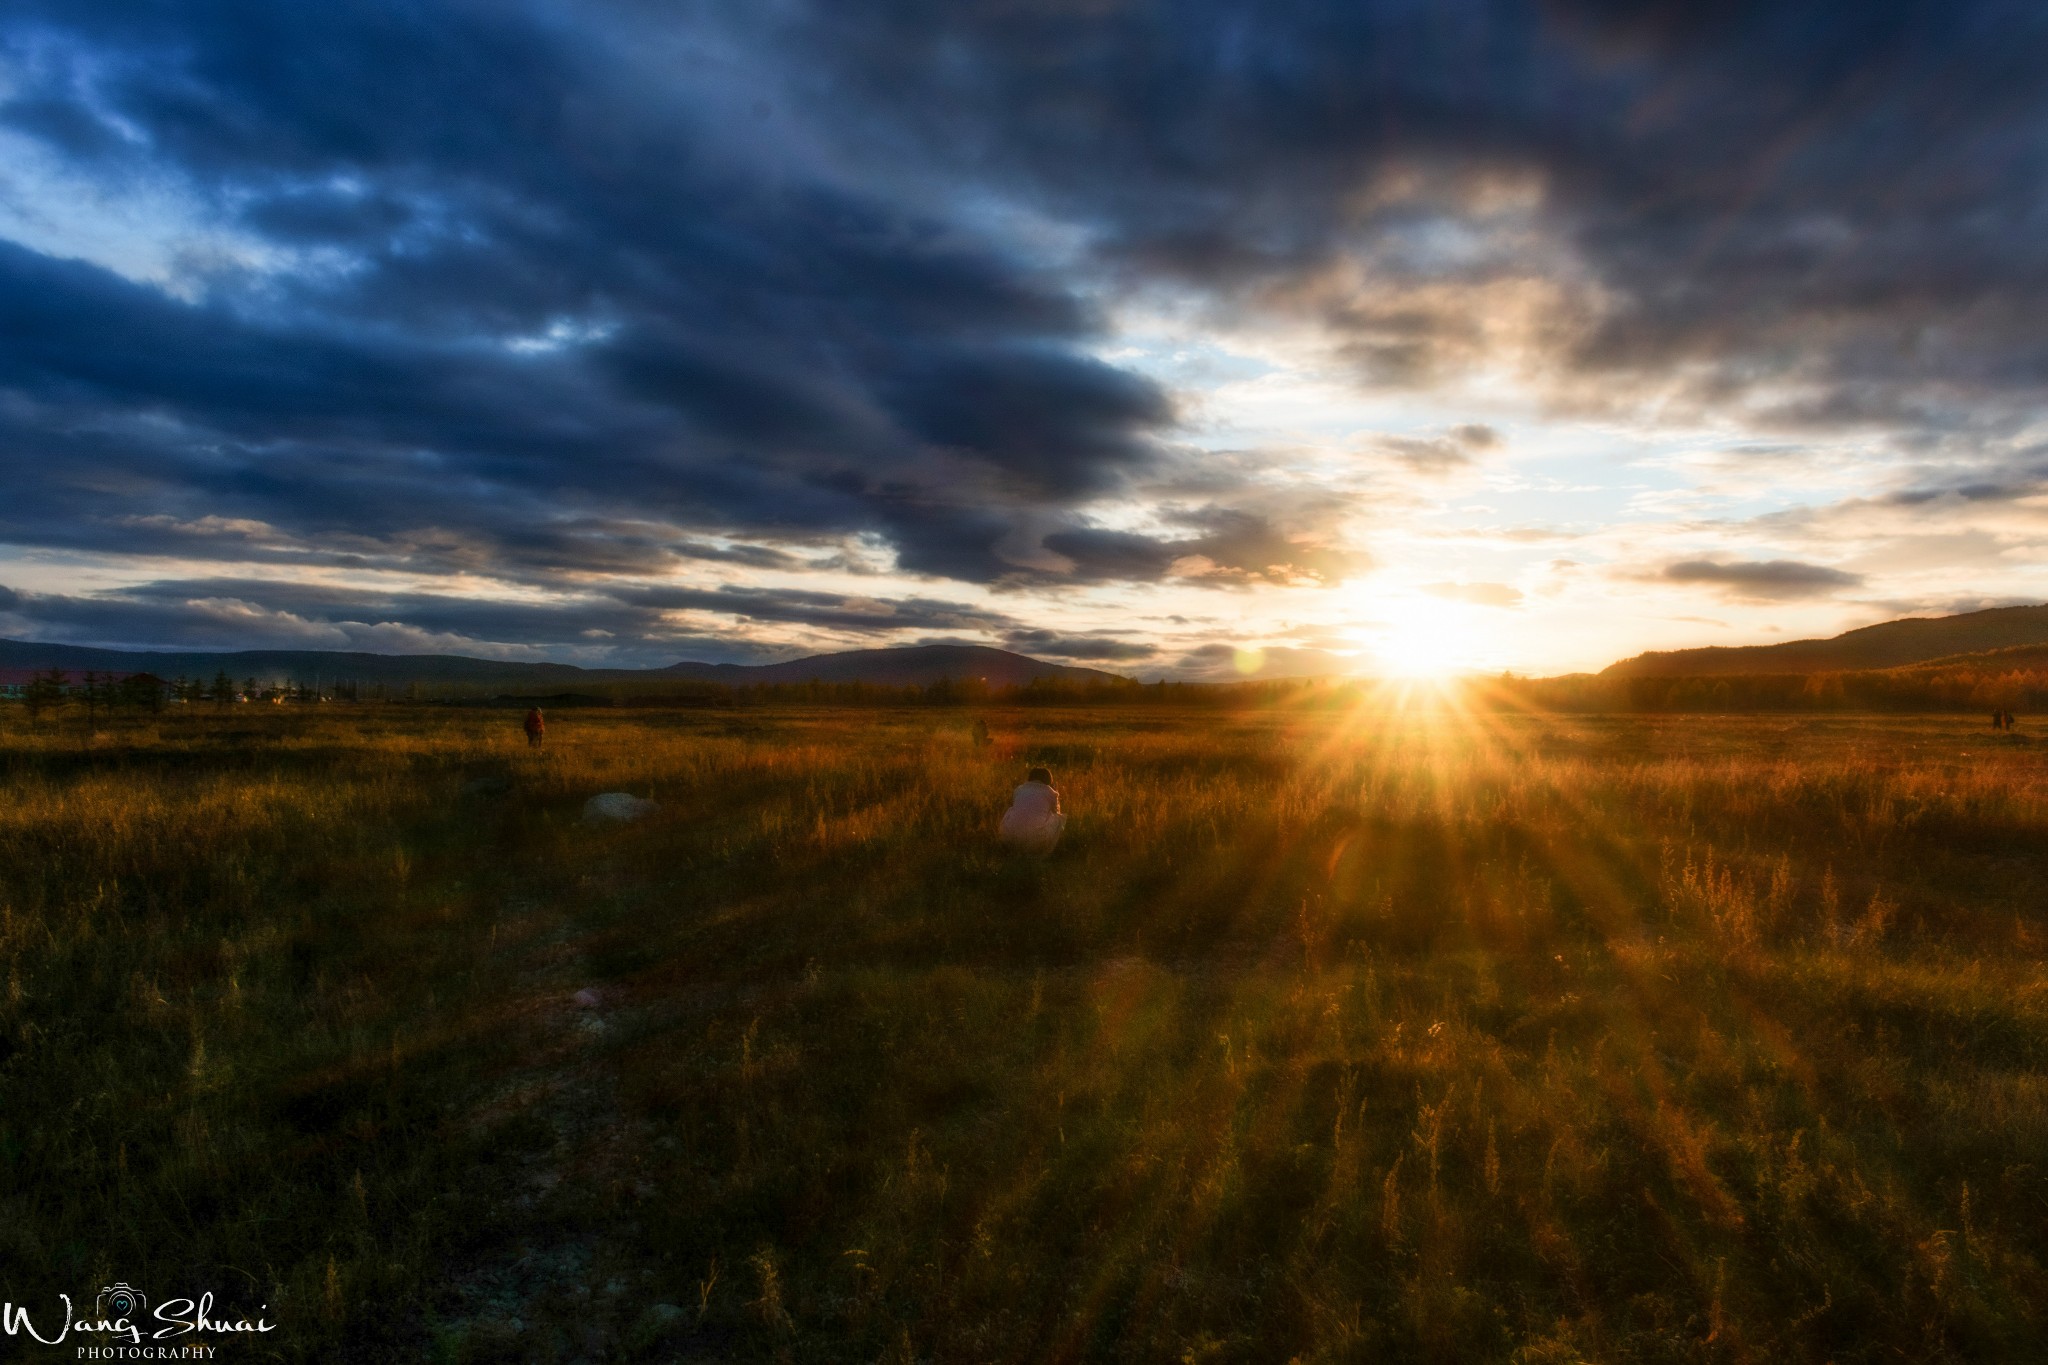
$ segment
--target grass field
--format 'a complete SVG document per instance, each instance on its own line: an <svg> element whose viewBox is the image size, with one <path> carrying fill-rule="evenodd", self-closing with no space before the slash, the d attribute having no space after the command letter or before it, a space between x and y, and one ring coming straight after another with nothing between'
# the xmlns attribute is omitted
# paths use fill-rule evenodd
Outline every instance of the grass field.
<svg viewBox="0 0 2048 1365"><path fill-rule="evenodd" d="M372 707L182 712L98 735L0 710L0 1297L36 1312L122 1280L156 1300L205 1292L277 1330L222 1343L221 1359L1327 1362L2032 1361L2048 1347L2048 746L1944 717L1500 717L1437 709L1350 714L986 711L998 742L972 747L966 710L564 712L535 756L506 712ZM1042 863L1004 855L991 831L1026 761L1050 763L1071 818L1066 843ZM579 826L582 800L605 789L654 796L659 814L624 828ZM12 1336L6 1358L71 1357Z"/></svg>

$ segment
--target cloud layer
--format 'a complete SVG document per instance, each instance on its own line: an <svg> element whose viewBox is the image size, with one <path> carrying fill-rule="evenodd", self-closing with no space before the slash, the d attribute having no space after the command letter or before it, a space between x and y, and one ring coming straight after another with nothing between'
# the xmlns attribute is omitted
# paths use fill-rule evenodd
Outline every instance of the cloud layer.
<svg viewBox="0 0 2048 1365"><path fill-rule="evenodd" d="M788 652L750 642L750 628L770 623L829 632L831 638L868 645L901 633L998 631L1041 652L1075 658L1126 659L1147 657L1150 649L1121 650L1109 640L1032 631L1008 615L957 602L924 598L881 599L795 589L638 587L614 586L534 602L462 597L440 592L371 592L290 581L185 579L141 583L116 591L82 594L35 593L0 588L0 633L75 643L155 644L195 649L281 648L448 652L486 646L495 658L564 655L643 666L671 662L681 650L735 660L762 659Z"/></svg>
<svg viewBox="0 0 2048 1365"><path fill-rule="evenodd" d="M1357 473L1291 472L1203 441L1205 391L1118 347L1118 318L1149 307L1220 329L1293 329L1319 373L1366 395L1509 384L1549 411L1649 422L1682 416L1879 440L1929 468L1852 491L1860 508L2018 505L2040 484L2043 456L2027 435L2048 386L2048 78L2037 60L2048 14L2000 4L1694 4L1107 0L1029 5L920 0L721 7L347 0L313 6L23 0L0 25L0 437L0 542L24 552L152 564L117 594L42 593L16 628L138 643L267 631L643 654L689 647L741 658L788 627L894 639L947 631L1108 662L1174 657L1180 643L1046 618L1040 607L1081 591L1309 594L1393 564L1370 527L1399 525L1372 479L1459 487L1520 450L1520 437L1449 405L1437 420L1330 442ZM1650 581L1778 603L1880 584L1876 570L1820 567L1789 541L1670 560ZM1508 608L1524 589L1454 565L1414 579L1417 591ZM416 584L440 576L481 585L466 613Z"/></svg>

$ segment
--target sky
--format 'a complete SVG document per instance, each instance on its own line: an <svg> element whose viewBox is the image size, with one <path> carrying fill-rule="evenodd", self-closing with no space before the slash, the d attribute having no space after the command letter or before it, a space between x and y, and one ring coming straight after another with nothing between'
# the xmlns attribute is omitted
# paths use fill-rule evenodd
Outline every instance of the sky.
<svg viewBox="0 0 2048 1365"><path fill-rule="evenodd" d="M1799 639L1889 619L2048 599L2048 9L2019 3L1223 0L412 0L13 0L0 15L0 637L131 647L360 649L640 666L942 641L978 642L1151 678L1363 671L1590 670L1644 649Z"/></svg>

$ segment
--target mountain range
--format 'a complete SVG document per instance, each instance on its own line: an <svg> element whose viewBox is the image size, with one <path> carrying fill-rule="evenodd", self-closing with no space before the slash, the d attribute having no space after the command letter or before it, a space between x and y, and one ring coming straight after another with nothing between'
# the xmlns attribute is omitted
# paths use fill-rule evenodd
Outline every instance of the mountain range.
<svg viewBox="0 0 2048 1365"><path fill-rule="evenodd" d="M1115 681L1117 676L1097 669L1053 663L989 646L931 645L831 653L761 666L683 662L656 669L588 669L560 663L503 661L452 655L397 655L328 651L157 652L0 640L0 670L56 668L208 679L224 671L230 678L395 685L456 683L524 690L566 691L590 683L697 681L734 685L811 682L926 685L945 679L981 679L994 686L1016 686L1041 678L1075 681Z"/></svg>
<svg viewBox="0 0 2048 1365"><path fill-rule="evenodd" d="M1053 663L994 647L963 645L927 645L839 652L766 665L680 663L655 671L662 676L731 684L846 682L886 685L924 685L944 679L978 679L994 686L1018 686L1040 678L1074 681L1118 681L1117 675L1091 668Z"/></svg>
<svg viewBox="0 0 2048 1365"><path fill-rule="evenodd" d="M1003 688L1040 679L1106 682L1118 675L1095 669L1046 661L985 645L943 644L837 652L762 665L720 664L687 661L652 669L598 669L558 663L505 661L454 655L399 655L330 651L162 652L0 640L0 671L55 668L209 679L223 671L232 678L378 685L459 684L528 692L565 692L585 684L674 681L745 685L821 682L905 686L975 678ZM1613 678L1802 674L1961 664L2009 668L2039 667L2048 662L2048 605L1996 608L1941 617L1902 618L1830 637L1746 647L1710 647L1642 653L1611 665L1598 676Z"/></svg>
<svg viewBox="0 0 2048 1365"><path fill-rule="evenodd" d="M1615 663L1602 672L1602 677L1681 677L1802 674L1885 669L1936 663L1982 662L1992 652L2048 645L2048 604L1987 609L1949 616L1905 618L1856 629L1830 638L1801 640L1761 646L1700 648L1646 652ZM2017 657L2000 655L2007 666L2023 666Z"/></svg>

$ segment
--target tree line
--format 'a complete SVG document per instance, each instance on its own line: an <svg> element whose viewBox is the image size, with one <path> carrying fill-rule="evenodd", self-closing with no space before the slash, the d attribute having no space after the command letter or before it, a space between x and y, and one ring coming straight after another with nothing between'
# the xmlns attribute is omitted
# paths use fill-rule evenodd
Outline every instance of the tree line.
<svg viewBox="0 0 2048 1365"><path fill-rule="evenodd" d="M1817 711L2048 712L2048 669L1946 666L1806 674L1646 677L1590 675L1532 678L1507 673L1437 685L1355 678L1253 680L1225 683L1041 678L1019 685L994 685L976 678L901 685L827 681L736 685L672 680L591 684L577 694L510 695L481 684L383 683L234 680L223 671L204 679L85 673L75 682L59 668L37 673L18 695L33 719L69 707L84 709L88 723L118 712L158 714L169 701L223 706L247 701L333 701L469 705L763 707L1135 706L1190 709L1323 709L1425 702L1508 710L1677 713Z"/></svg>
<svg viewBox="0 0 2048 1365"><path fill-rule="evenodd" d="M1787 675L1737 675L1714 677L1610 677L1587 675L1534 679L1506 676L1485 681L1479 692L1503 705L1555 711L1720 712L1778 711L1982 712L2048 711L2048 670L1950 666Z"/></svg>

